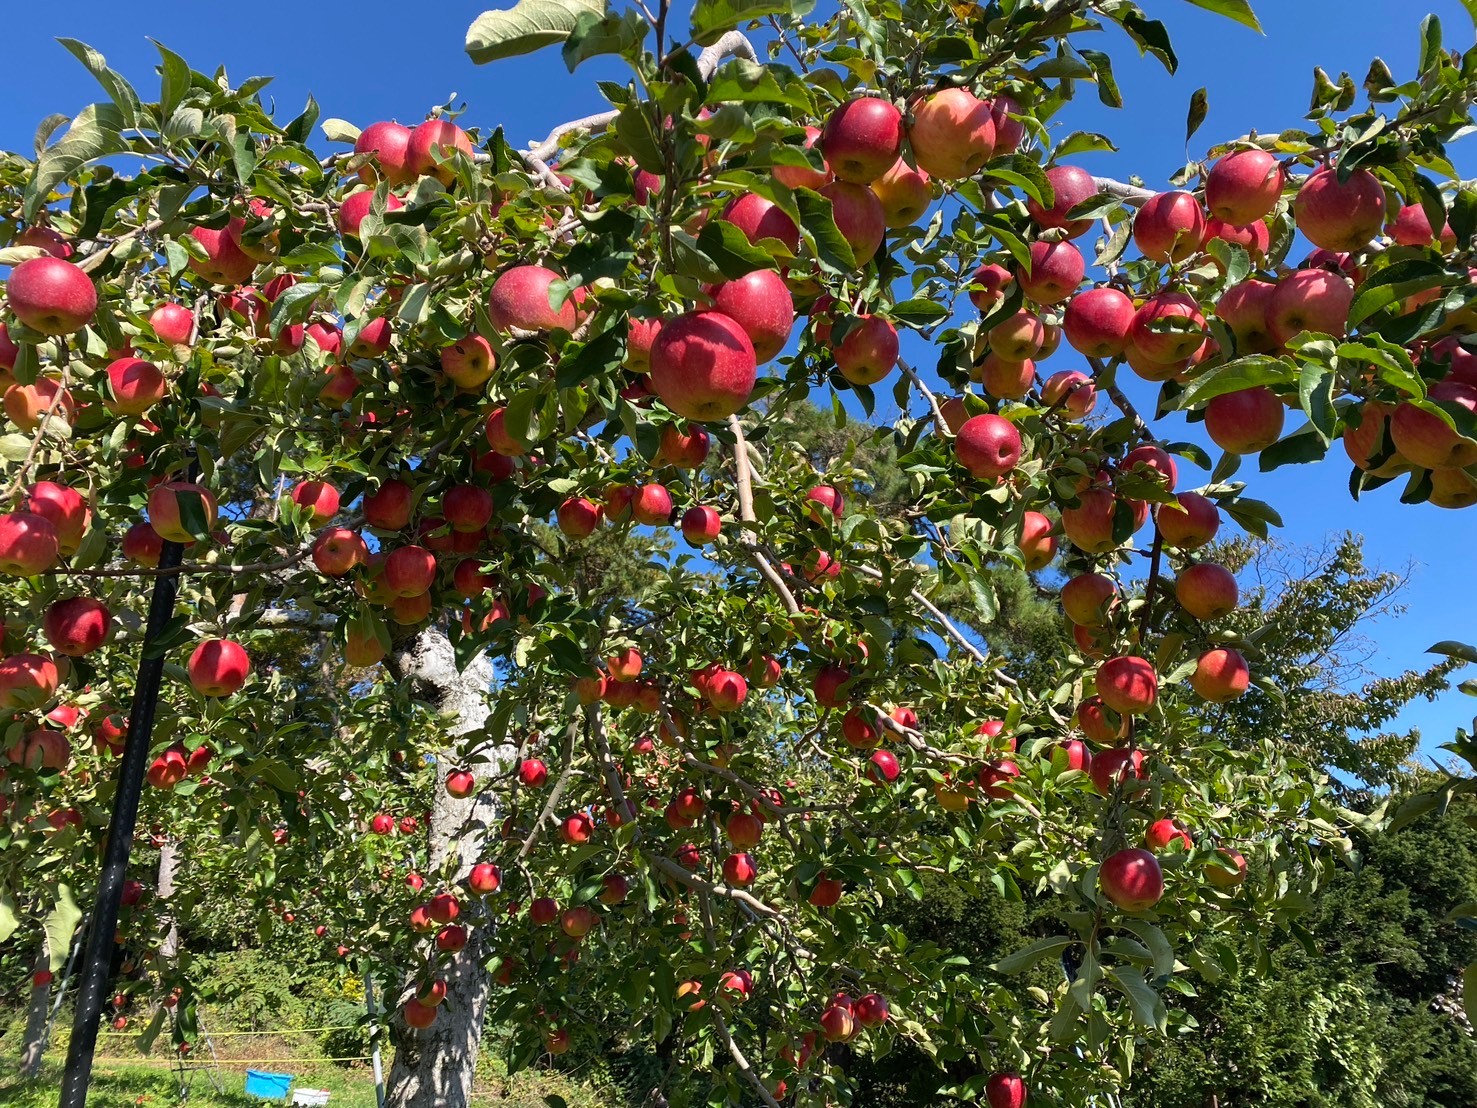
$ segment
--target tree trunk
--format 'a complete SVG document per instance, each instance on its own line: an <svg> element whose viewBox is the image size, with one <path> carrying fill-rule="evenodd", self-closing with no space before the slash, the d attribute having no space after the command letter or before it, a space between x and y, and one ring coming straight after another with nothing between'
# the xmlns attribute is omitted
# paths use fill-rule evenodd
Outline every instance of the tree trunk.
<svg viewBox="0 0 1477 1108"><path fill-rule="evenodd" d="M387 1108L467 1108L481 1039L491 975L482 965L487 953L487 922L480 918L481 907L473 902L464 908L470 927L469 943L452 961L445 974L447 994L430 1029L409 1029L399 1015L400 1003L413 992L415 981L408 979L386 997L387 1023L395 1050L386 1096ZM411 639L396 644L385 662L396 679L411 682L417 695L449 718L448 737L454 739L482 728L490 713L488 698L493 678L492 663L480 655L459 673L451 643L441 630L427 627ZM429 870L438 872L447 860L454 860L457 880L461 880L479 859L498 816L498 805L490 789L461 800L451 797L444 788L446 774L455 767L451 756L437 759L437 785L428 828L430 849ZM490 744L481 751L490 762L473 768L481 778L496 773L516 755L516 746Z"/></svg>
<svg viewBox="0 0 1477 1108"><path fill-rule="evenodd" d="M166 840L161 848L156 881L156 896L160 902L166 902L172 897L175 890L175 879L179 862L178 843L171 838ZM172 912L168 912L168 930L160 948L160 956L167 962L172 963L177 956L178 950L178 927Z"/></svg>
<svg viewBox="0 0 1477 1108"><path fill-rule="evenodd" d="M46 1044L46 1037L52 987L48 984L32 988L20 1058L20 1072L25 1079L34 1079L39 1073ZM49 944L44 937L35 965L35 971L48 970L50 965Z"/></svg>

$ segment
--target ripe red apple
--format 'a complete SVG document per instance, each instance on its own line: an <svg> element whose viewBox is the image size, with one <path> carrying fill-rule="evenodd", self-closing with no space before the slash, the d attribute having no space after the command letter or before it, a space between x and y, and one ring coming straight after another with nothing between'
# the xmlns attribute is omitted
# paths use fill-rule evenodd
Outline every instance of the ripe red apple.
<svg viewBox="0 0 1477 1108"><path fill-rule="evenodd" d="M245 226L244 219L237 217L221 228L193 227L189 233L206 256L203 260L191 256L188 267L205 282L228 287L239 286L249 281L258 261L243 249L240 242L240 236Z"/></svg>
<svg viewBox="0 0 1477 1108"><path fill-rule="evenodd" d="M1147 505L1120 500L1109 486L1096 484L1079 491L1077 505L1063 508L1061 512L1062 528L1068 539L1081 550L1093 554L1107 553L1118 548L1122 543L1115 530L1119 506L1126 503L1134 510L1133 529L1137 530L1147 516ZM1139 508L1143 513L1143 518L1139 518Z"/></svg>
<svg viewBox="0 0 1477 1108"><path fill-rule="evenodd" d="M752 244L758 245L763 239L774 239L782 243L791 254L798 253L800 241L799 229L787 213L768 199L753 192L746 192L729 202L720 218L738 228Z"/></svg>
<svg viewBox="0 0 1477 1108"><path fill-rule="evenodd" d="M976 478L998 478L1010 472L1021 459L1022 443L1018 430L1009 421L997 415L986 413L971 418L961 427L955 440L955 450L961 464Z"/></svg>
<svg viewBox="0 0 1477 1108"><path fill-rule="evenodd" d="M1281 198L1284 176L1280 164L1271 153L1257 148L1235 150L1221 157L1210 170L1205 179L1205 201L1211 215L1233 225L1249 224L1261 220L1271 213Z"/></svg>
<svg viewBox="0 0 1477 1108"><path fill-rule="evenodd" d="M214 529L217 516L216 500L213 494L202 486L191 482L169 481L155 487L150 494L147 502L150 524L164 540L185 543L194 542L197 536L184 525L181 514L181 500L187 497L196 499L201 509L205 526L202 532L207 533Z"/></svg>
<svg viewBox="0 0 1477 1108"><path fill-rule="evenodd" d="M1226 243L1237 245L1245 249L1255 266L1260 266L1269 250L1271 243L1271 231L1265 222L1256 221L1243 225L1233 225L1219 219L1210 219L1205 226L1204 245L1208 249L1211 242L1218 239ZM1212 255L1212 260L1218 268L1223 268L1222 263Z"/></svg>
<svg viewBox="0 0 1477 1108"><path fill-rule="evenodd" d="M71 262L47 255L23 261L14 267L7 282L6 294L9 311L28 327L43 334L56 336L74 333L89 324L96 310L98 302L96 289L88 275Z"/></svg>
<svg viewBox="0 0 1477 1108"><path fill-rule="evenodd" d="M458 953L467 945L468 933L466 928L457 924L451 924L441 928L435 936L434 943L438 951L445 953Z"/></svg>
<svg viewBox="0 0 1477 1108"><path fill-rule="evenodd" d="M1045 209L1033 199L1027 199L1027 211L1042 229L1065 228L1069 238L1076 238L1088 231L1095 224L1092 219L1069 220L1068 215L1073 208L1097 195L1097 187L1090 173L1079 167L1062 165L1049 168L1045 174L1054 191L1054 201L1051 209Z"/></svg>
<svg viewBox="0 0 1477 1108"><path fill-rule="evenodd" d="M853 1005L853 1014L858 1024L863 1028L872 1029L883 1025L890 1016L889 1005L885 998L876 993L869 993L856 1000Z"/></svg>
<svg viewBox="0 0 1477 1108"><path fill-rule="evenodd" d="M870 757L865 772L869 780L878 785L883 785L891 783L897 780L900 774L900 766L897 757L890 750L881 749L873 751Z"/></svg>
<svg viewBox="0 0 1477 1108"><path fill-rule="evenodd" d="M757 376L757 361L754 347L744 329L729 316L714 310L697 310L665 322L652 347L650 377L655 392L673 412L694 420L719 420L738 411L747 403Z"/></svg>
<svg viewBox="0 0 1477 1108"><path fill-rule="evenodd" d="M1080 353L1093 358L1109 358L1122 355L1128 343L1129 331L1135 316L1133 301L1123 291L1105 286L1086 290L1072 297L1065 308L1062 326L1068 343Z"/></svg>
<svg viewBox="0 0 1477 1108"><path fill-rule="evenodd" d="M992 112L996 133L996 153L1016 152L1025 136L1026 128L1024 121L1029 115L1025 108L1013 97L1006 95L997 95L992 105Z"/></svg>
<svg viewBox="0 0 1477 1108"><path fill-rule="evenodd" d="M882 740L881 727L877 720L878 711L868 706L858 706L850 709L842 719L841 730L845 741L855 749L869 749L878 745Z"/></svg>
<svg viewBox="0 0 1477 1108"><path fill-rule="evenodd" d="M1431 246L1437 242L1438 238L1421 203L1402 206L1391 221L1386 226L1386 232L1396 244L1417 247ZM1448 249L1455 243L1455 237L1448 222L1444 222L1438 239L1442 250Z"/></svg>
<svg viewBox="0 0 1477 1108"><path fill-rule="evenodd" d="M695 546L705 545L715 540L721 532L721 518L716 509L710 506L701 505L690 508L682 515L680 528L686 541Z"/></svg>
<svg viewBox="0 0 1477 1108"><path fill-rule="evenodd" d="M699 469L706 460L710 449L710 438L706 430L693 427L684 428L674 423L663 427L659 443L659 459L677 469Z"/></svg>
<svg viewBox="0 0 1477 1108"><path fill-rule="evenodd" d="M1199 493L1185 492L1177 495L1175 504L1160 505L1155 517L1157 526L1168 547L1181 550L1193 550L1205 545L1213 539L1218 530L1220 520L1218 508L1214 502Z"/></svg>
<svg viewBox="0 0 1477 1108"><path fill-rule="evenodd" d="M673 508L673 503L669 491L662 485L653 483L641 486L637 491L631 505L631 515L639 523L651 526L660 526L669 523Z"/></svg>
<svg viewBox="0 0 1477 1108"><path fill-rule="evenodd" d="M1021 362L1035 358L1040 352L1045 339L1045 329L1039 316L1027 309L1022 309L991 327L987 334L987 340L991 351L1006 361Z"/></svg>
<svg viewBox="0 0 1477 1108"><path fill-rule="evenodd" d="M843 494L831 485L819 485L813 487L807 492L805 506L807 518L820 525L824 525L830 520L838 520L843 517L845 502Z"/></svg>
<svg viewBox="0 0 1477 1108"><path fill-rule="evenodd" d="M592 930L598 921L594 911L586 905L581 905L564 910L560 918L560 925L565 934L571 938L578 939L582 938Z"/></svg>
<svg viewBox="0 0 1477 1108"><path fill-rule="evenodd" d="M477 783L476 779L471 771L464 769L453 769L448 773L445 784L447 795L457 799L464 799L476 793Z"/></svg>
<svg viewBox="0 0 1477 1108"><path fill-rule="evenodd" d="M706 684L705 693L707 699L714 709L721 713L736 711L743 703L747 696L748 688L745 678L736 672L725 669L719 669L711 675Z"/></svg>
<svg viewBox="0 0 1477 1108"><path fill-rule="evenodd" d="M366 162L358 168L359 178L373 185L382 175L391 185L404 185L412 182L417 174L409 165L408 145L411 135L411 129L396 122L382 121L371 124L360 133L354 145L354 154L373 154L374 158Z"/></svg>
<svg viewBox="0 0 1477 1108"><path fill-rule="evenodd" d="M1057 552L1057 541L1053 534L1054 525L1048 517L1041 513L1028 510L1023 514L1019 542L1024 561L1024 568L1028 571L1037 571L1049 564Z"/></svg>
<svg viewBox="0 0 1477 1108"><path fill-rule="evenodd" d="M899 158L888 171L871 183L870 187L881 202L886 228L897 229L911 226L919 220L932 202L933 194L929 174L922 169L910 166L903 158ZM822 188L826 182L822 181L809 187Z"/></svg>
<svg viewBox="0 0 1477 1108"><path fill-rule="evenodd" d="M23 432L35 431L45 419L72 426L75 422L76 405L70 391L52 377L40 377L30 385L12 384L5 389L3 405L6 416Z"/></svg>
<svg viewBox="0 0 1477 1108"><path fill-rule="evenodd" d="M534 788L542 787L547 781L547 768L544 762L536 758L530 758L522 761L519 770L519 779L524 786Z"/></svg>
<svg viewBox="0 0 1477 1108"><path fill-rule="evenodd" d="M1096 389L1091 378L1079 371L1060 371L1051 375L1043 384L1041 390L1041 401L1049 407L1055 407L1079 418L1087 416L1095 407Z"/></svg>
<svg viewBox="0 0 1477 1108"><path fill-rule="evenodd" d="M569 845L578 845L588 842L593 834L594 828L593 822L589 815L583 812L578 812L565 817L561 822L559 828L560 837Z"/></svg>
<svg viewBox="0 0 1477 1108"><path fill-rule="evenodd" d="M1133 219L1133 238L1141 253L1151 260L1162 262L1180 262L1200 251L1205 235L1205 217L1198 200L1193 194L1182 190L1156 194L1145 202Z"/></svg>
<svg viewBox="0 0 1477 1108"><path fill-rule="evenodd" d="M471 334L443 348L440 354L440 365L447 378L463 391L472 392L480 389L490 378L496 363L496 357L490 343L480 335Z"/></svg>
<svg viewBox="0 0 1477 1108"><path fill-rule="evenodd" d="M1275 394L1263 385L1215 396L1206 406L1204 423L1206 432L1215 444L1229 453L1243 454L1256 453L1275 443L1281 435L1285 419L1285 407Z"/></svg>
<svg viewBox="0 0 1477 1108"><path fill-rule="evenodd" d="M969 295L972 304L983 314L988 314L1006 298L1014 281L1014 274L1004 266L994 263L987 263L978 267L972 277ZM1032 356L1041 347L1038 341L1036 348L1028 356Z"/></svg>
<svg viewBox="0 0 1477 1108"><path fill-rule="evenodd" d="M820 908L827 908L835 906L839 901L843 892L843 885L840 879L828 876L827 872L823 871L817 878L807 899L811 905Z"/></svg>
<svg viewBox="0 0 1477 1108"><path fill-rule="evenodd" d="M1094 628L1103 626L1116 600L1117 594L1116 586L1112 579L1097 573L1083 573L1069 580L1061 589L1060 600L1066 615L1075 625Z"/></svg>
<svg viewBox="0 0 1477 1108"><path fill-rule="evenodd" d="M447 162L453 151L460 151L470 157L474 151L469 135L455 124L447 120L431 119L423 122L411 130L406 147L405 165L407 170L417 176L429 174L437 178L443 185L450 186L455 179L454 167Z"/></svg>
<svg viewBox="0 0 1477 1108"><path fill-rule="evenodd" d="M1039 240L1030 244L1030 265L1027 272L1017 271L1016 278L1026 299L1046 305L1059 303L1074 294L1085 276L1086 263L1081 253L1069 242L1048 242Z"/></svg>
<svg viewBox="0 0 1477 1108"><path fill-rule="evenodd" d="M1075 715L1077 723L1089 740L1101 744L1111 744L1126 737L1128 722L1110 711L1099 696L1092 696L1084 699L1078 706Z"/></svg>
<svg viewBox="0 0 1477 1108"><path fill-rule="evenodd" d="M602 879L602 885L599 897L601 903L611 906L624 902L629 892L629 882L624 876L618 873L606 873Z"/></svg>
<svg viewBox="0 0 1477 1108"><path fill-rule="evenodd" d="M850 247L857 267L865 266L873 257L882 244L886 230L886 215L881 201L871 187L837 179L818 191L832 203L832 215L837 228Z"/></svg>
<svg viewBox="0 0 1477 1108"><path fill-rule="evenodd" d="M1035 378L1035 363L1031 360L1017 363L1003 359L992 351L977 363L975 378L982 384L989 395L1001 399L1019 400L1028 395Z"/></svg>
<svg viewBox="0 0 1477 1108"><path fill-rule="evenodd" d="M733 853L726 858L722 867L723 880L731 886L744 887L751 885L757 876L757 868L751 855L744 853Z"/></svg>
<svg viewBox="0 0 1477 1108"><path fill-rule="evenodd" d="M1227 288L1216 305L1215 313L1226 325L1235 337L1237 354L1268 353L1275 351L1282 340L1273 337L1270 315L1272 301L1278 285L1255 279L1249 279Z"/></svg>
<svg viewBox="0 0 1477 1108"><path fill-rule="evenodd" d="M1123 472L1136 475L1153 481L1167 491L1172 491L1177 482L1177 465L1172 457L1161 447L1152 443L1144 443L1129 451L1125 456L1120 467Z"/></svg>
<svg viewBox="0 0 1477 1108"><path fill-rule="evenodd" d="M59 682L59 674L54 661L39 655L24 653L8 657L0 662L0 709L13 710L29 710L41 707L54 696Z"/></svg>
<svg viewBox="0 0 1477 1108"><path fill-rule="evenodd" d="M585 497L569 497L559 505L556 515L559 528L567 536L574 539L583 539L594 533L599 527L604 516L599 505Z"/></svg>
<svg viewBox="0 0 1477 1108"><path fill-rule="evenodd" d="M918 165L932 177L944 180L959 180L977 175L993 154L996 136L991 104L980 100L964 87L952 87L933 92L914 105L912 123L907 133Z"/></svg>
<svg viewBox="0 0 1477 1108"><path fill-rule="evenodd" d="M761 269L719 286L713 292L714 307L739 325L750 339L757 363L768 362L782 351L793 328L795 313L792 296L783 279L773 270Z"/></svg>
<svg viewBox="0 0 1477 1108"><path fill-rule="evenodd" d="M855 320L833 352L838 370L845 379L853 384L870 385L880 382L895 368L899 354L899 341L896 329L891 322L879 316L863 315Z"/></svg>
<svg viewBox="0 0 1477 1108"><path fill-rule="evenodd" d="M1185 851L1193 849L1193 841L1187 832L1174 820L1165 818L1156 821L1147 828L1145 836L1146 847L1153 852L1163 852L1176 842L1180 842Z"/></svg>
<svg viewBox="0 0 1477 1108"><path fill-rule="evenodd" d="M293 502L306 513L309 524L320 524L326 522L338 513L340 500L338 491L332 484L318 480L308 480L299 483L293 488L290 495Z"/></svg>
<svg viewBox="0 0 1477 1108"><path fill-rule="evenodd" d="M108 638L112 630L112 617L107 605L88 597L74 597L54 602L48 609L43 619L43 628L54 650L67 656L80 657L98 649Z"/></svg>
<svg viewBox="0 0 1477 1108"><path fill-rule="evenodd" d="M31 511L19 511L0 515L0 574L27 577L47 571L57 563L60 553L57 530L50 519Z"/></svg>
<svg viewBox="0 0 1477 1108"><path fill-rule="evenodd" d="M370 213L375 193L374 189L366 189L351 194L343 200L339 207L337 219L341 235L359 238L362 222ZM392 192L385 197L384 211L389 212L404 209L404 203Z"/></svg>
<svg viewBox="0 0 1477 1108"><path fill-rule="evenodd" d="M435 556L430 550L418 545L407 545L389 552L384 561L383 578L385 586L393 596L403 598L415 597L428 592L434 580L437 566Z"/></svg>
<svg viewBox="0 0 1477 1108"><path fill-rule="evenodd" d="M1020 775L1019 767L1011 760L1003 759L987 763L981 770L978 779L981 790L985 795L993 799L1010 799L1014 797L1014 792L1009 783Z"/></svg>
<svg viewBox="0 0 1477 1108"><path fill-rule="evenodd" d="M1386 203L1383 186L1370 170L1357 167L1342 184L1335 169L1325 166L1311 173L1299 189L1293 208L1296 224L1305 237L1317 247L1334 252L1362 253L1384 226Z"/></svg>
<svg viewBox="0 0 1477 1108"><path fill-rule="evenodd" d="M1273 339L1284 347L1296 336L1305 331L1318 332L1340 338L1345 335L1354 288L1344 277L1321 269L1307 269L1296 271L1280 280L1269 298L1266 309L1267 325Z"/></svg>
<svg viewBox="0 0 1477 1108"><path fill-rule="evenodd" d="M823 128L818 144L826 161L838 180L866 185L880 177L895 163L900 153L904 134L902 114L888 101L873 96L849 100L832 111Z"/></svg>
<svg viewBox="0 0 1477 1108"><path fill-rule="evenodd" d="M1239 698L1248 690L1250 682L1249 667L1244 657L1239 651L1229 648L1216 648L1207 651L1200 656L1195 669L1189 679L1192 689L1202 698L1214 703L1223 703Z"/></svg>
<svg viewBox="0 0 1477 1108"><path fill-rule="evenodd" d="M251 664L249 656L239 643L228 639L208 639L198 644L188 660L187 670L191 685L202 695L213 697L229 696L242 687L250 673Z"/></svg>
<svg viewBox="0 0 1477 1108"><path fill-rule="evenodd" d="M985 1095L989 1108L1025 1108L1027 1101L1027 1095L1025 1083L1017 1073L994 1073L986 1082Z"/></svg>
<svg viewBox="0 0 1477 1108"><path fill-rule="evenodd" d="M480 533L485 531L494 511L494 501L491 494L480 486L462 484L454 486L443 495L442 510L444 517L453 530L462 533Z"/></svg>
<svg viewBox="0 0 1477 1108"><path fill-rule="evenodd" d="M1080 740L1071 739L1060 742L1050 749L1052 762L1060 764L1064 770L1072 770L1086 773L1090 771L1092 759L1090 749ZM1061 757L1058 763L1058 752Z"/></svg>
<svg viewBox="0 0 1477 1108"><path fill-rule="evenodd" d="M537 926L546 926L554 921L559 915L559 909L556 901L548 897L539 897L531 902L529 910L530 921Z"/></svg>
<svg viewBox="0 0 1477 1108"><path fill-rule="evenodd" d="M1198 620L1217 620L1235 610L1238 602L1238 587L1235 577L1223 566L1212 563L1200 563L1187 567L1179 576L1175 585L1176 597L1181 607Z"/></svg>
<svg viewBox="0 0 1477 1108"><path fill-rule="evenodd" d="M1141 848L1126 848L1113 854L1103 861L1099 873L1099 889L1108 900L1124 911L1139 912L1151 908L1158 903L1164 893L1164 882L1159 863L1152 853Z"/></svg>
<svg viewBox="0 0 1477 1108"><path fill-rule="evenodd" d="M841 688L852 680L852 675L847 668L834 664L830 664L821 668L812 682L812 690L819 705L825 708L840 708L846 705L846 695Z"/></svg>
<svg viewBox="0 0 1477 1108"><path fill-rule="evenodd" d="M413 489L405 482L395 478L383 482L376 491L364 495L362 506L366 523L376 529L394 531L403 529L410 522L416 498Z"/></svg>
<svg viewBox="0 0 1477 1108"><path fill-rule="evenodd" d="M550 286L563 278L552 270L537 265L519 265L505 270L495 280L489 293L488 312L491 322L501 330L515 329L532 332L546 332L554 330L574 331L579 321L574 296L567 297L557 311L551 306Z"/></svg>
<svg viewBox="0 0 1477 1108"><path fill-rule="evenodd" d="M1477 443L1464 438L1437 416L1418 408L1408 402L1401 402L1390 417L1389 429L1392 442L1399 454L1414 465L1435 470L1464 468L1477 462ZM1460 407L1471 413L1477 413L1477 387L1446 379L1433 385L1428 390L1428 400Z"/></svg>
<svg viewBox="0 0 1477 1108"><path fill-rule="evenodd" d="M139 416L163 399L169 388L163 374L153 364L138 358L127 357L115 360L108 365L107 372L111 395L105 398L105 407L114 414Z"/></svg>
<svg viewBox="0 0 1477 1108"><path fill-rule="evenodd" d="M1200 348L1205 339L1205 320L1198 303L1193 297L1181 292L1162 292L1145 301L1136 313L1130 326L1129 339L1132 346L1146 361L1166 365L1190 357Z"/></svg>
<svg viewBox="0 0 1477 1108"><path fill-rule="evenodd" d="M612 679L620 684L635 681L642 671L644 660L641 652L632 646L622 649L606 659L606 666Z"/></svg>
<svg viewBox="0 0 1477 1108"><path fill-rule="evenodd" d="M1129 655L1114 657L1102 662L1096 673L1097 692L1107 706L1123 715L1141 715L1151 710L1157 700L1158 678L1153 665L1144 658Z"/></svg>

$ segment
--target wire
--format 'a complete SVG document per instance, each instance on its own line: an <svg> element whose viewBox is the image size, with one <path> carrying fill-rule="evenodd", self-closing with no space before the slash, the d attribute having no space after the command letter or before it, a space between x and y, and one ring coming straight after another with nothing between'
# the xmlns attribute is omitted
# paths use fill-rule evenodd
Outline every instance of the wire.
<svg viewBox="0 0 1477 1108"><path fill-rule="evenodd" d="M271 1035L281 1036L304 1033L357 1029L360 1024L325 1027L319 1027L296 1029L246 1031L212 1031L200 1037L216 1038ZM130 1038L136 1037L135 1033L126 1031L107 1031L105 1037Z"/></svg>
<svg viewBox="0 0 1477 1108"><path fill-rule="evenodd" d="M215 1064L221 1067L272 1064L276 1065L297 1064L309 1064L327 1062L368 1061L371 1056L348 1056L342 1057L266 1058L245 1059L225 1058L218 1059ZM175 1069L178 1062L162 1059L149 1059L136 1062L112 1064L104 1062L94 1066L95 1070L108 1070L114 1072L124 1072L141 1068L152 1069ZM212 1063L203 1063L207 1067Z"/></svg>

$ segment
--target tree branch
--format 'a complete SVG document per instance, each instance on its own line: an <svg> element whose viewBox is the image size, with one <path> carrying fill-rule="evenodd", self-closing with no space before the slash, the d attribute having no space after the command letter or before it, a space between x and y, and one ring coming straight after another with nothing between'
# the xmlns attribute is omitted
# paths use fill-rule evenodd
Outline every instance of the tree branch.
<svg viewBox="0 0 1477 1108"><path fill-rule="evenodd" d="M729 426L735 437L735 444L733 453L741 521L749 525L757 522L753 505L752 481L747 450L747 442L740 422L736 415L730 415ZM758 549L755 537L744 528L740 528L739 537L760 573L781 599L790 615L798 615L800 608L793 594L781 576Z"/></svg>

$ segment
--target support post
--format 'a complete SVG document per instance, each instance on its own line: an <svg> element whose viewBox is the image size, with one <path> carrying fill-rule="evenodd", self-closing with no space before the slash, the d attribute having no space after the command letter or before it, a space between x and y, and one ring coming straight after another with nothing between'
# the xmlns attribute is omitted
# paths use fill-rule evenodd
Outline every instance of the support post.
<svg viewBox="0 0 1477 1108"><path fill-rule="evenodd" d="M120 763L106 847L80 979L72 1033L67 1056L58 1108L85 1108L99 1028L106 997L123 886L130 855L164 667L164 654L152 650L172 616L178 589L178 574L166 573L157 577L151 598L123 755ZM181 565L183 546L168 540L162 546L159 569L171 570Z"/></svg>
<svg viewBox="0 0 1477 1108"><path fill-rule="evenodd" d="M366 960L363 976L366 1006L370 1021L372 1064L375 1083L376 1098L378 1108L385 1108L385 1092L380 1043L380 1028L376 1018L378 1014L375 997L372 973L369 965Z"/></svg>

